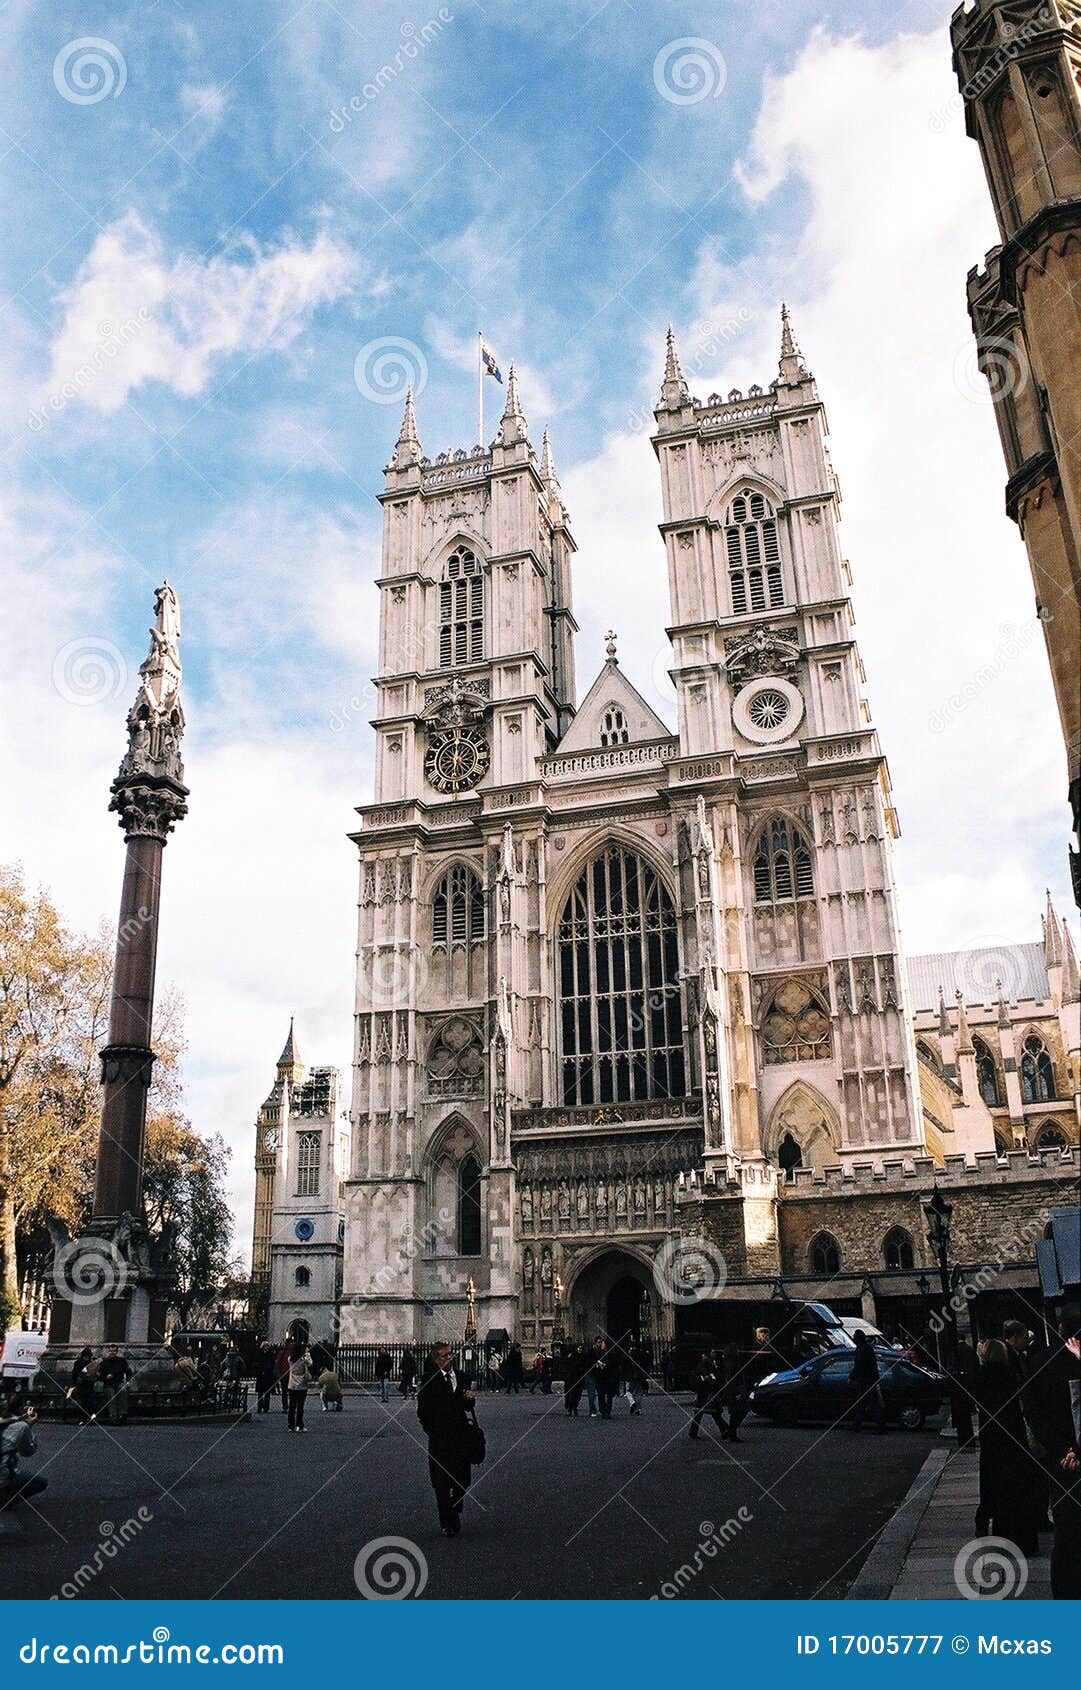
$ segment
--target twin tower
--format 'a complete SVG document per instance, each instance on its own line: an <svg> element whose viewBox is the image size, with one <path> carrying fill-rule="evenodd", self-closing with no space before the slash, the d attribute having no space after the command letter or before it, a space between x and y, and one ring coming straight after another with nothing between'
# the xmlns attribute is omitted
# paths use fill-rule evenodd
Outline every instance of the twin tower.
<svg viewBox="0 0 1081 1690"><path fill-rule="evenodd" d="M359 915L351 1164L346 1184L342 1340L425 1340L461 1330L472 1280L480 1330L513 1330L527 1346L604 1320L614 1294L638 1300L638 1326L663 1339L668 1315L651 1271L678 1229L675 1188L691 1170L744 1192L752 1230L779 1168L859 1162L925 1151L890 852L897 826L885 764L863 694L823 406L783 313L779 372L767 389L692 397L670 332L653 442L662 482L677 723L665 723L620 668L612 640L601 671L576 709L571 527L547 439L534 451L513 372L492 447L424 457L411 398L385 479L374 803L359 810ZM626 591L654 555L648 536L626 563Z"/></svg>

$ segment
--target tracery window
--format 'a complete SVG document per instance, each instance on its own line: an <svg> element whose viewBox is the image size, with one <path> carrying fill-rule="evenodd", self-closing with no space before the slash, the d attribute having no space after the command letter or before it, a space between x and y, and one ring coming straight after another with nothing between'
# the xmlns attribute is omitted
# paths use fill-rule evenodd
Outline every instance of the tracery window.
<svg viewBox="0 0 1081 1690"><path fill-rule="evenodd" d="M814 1274L824 1276L835 1276L841 1269L841 1251L836 1239L828 1232L822 1231L812 1241L809 1253L810 1269Z"/></svg>
<svg viewBox="0 0 1081 1690"><path fill-rule="evenodd" d="M319 1186L321 1133L317 1131L300 1131L297 1136L297 1182L296 1195L310 1197L319 1195Z"/></svg>
<svg viewBox="0 0 1081 1690"><path fill-rule="evenodd" d="M432 898L432 941L437 946L457 945L484 940L486 926L484 893L479 879L467 866L455 865L438 883Z"/></svg>
<svg viewBox="0 0 1081 1690"><path fill-rule="evenodd" d="M761 493L743 488L733 500L726 517L725 539L733 614L778 607L785 603L776 519L773 508Z"/></svg>
<svg viewBox="0 0 1081 1690"><path fill-rule="evenodd" d="M977 1073L978 1087L981 1098L988 1107L996 1107L1002 1102L998 1069L993 1053L982 1039L976 1037L973 1041Z"/></svg>
<svg viewBox="0 0 1081 1690"><path fill-rule="evenodd" d="M818 1059L829 1056L831 1047L830 1024L828 1012L816 992L801 980L787 980L779 986L765 1008L761 1024L764 1060L768 1063Z"/></svg>
<svg viewBox="0 0 1081 1690"><path fill-rule="evenodd" d="M630 735L623 711L618 706L610 705L603 711L601 724L600 743L605 747L629 743Z"/></svg>
<svg viewBox="0 0 1081 1690"><path fill-rule="evenodd" d="M912 1237L904 1228L896 1227L887 1232L883 1245L883 1256L885 1267L889 1269L911 1271L914 1266L914 1249Z"/></svg>
<svg viewBox="0 0 1081 1690"><path fill-rule="evenodd" d="M1064 1150L1067 1146L1068 1141L1065 1134L1056 1123L1046 1123L1038 1130L1035 1142L1037 1150Z"/></svg>
<svg viewBox="0 0 1081 1690"><path fill-rule="evenodd" d="M440 588L439 664L444 668L481 661L484 655L484 583L481 567L475 554L468 547L460 546L451 555L446 564Z"/></svg>
<svg viewBox="0 0 1081 1690"><path fill-rule="evenodd" d="M763 826L754 860L754 894L756 903L782 902L794 899L814 898L814 880L811 853L802 835L785 817L776 817Z"/></svg>
<svg viewBox="0 0 1081 1690"><path fill-rule="evenodd" d="M685 1073L676 917L670 896L655 871L637 853L612 846L587 866L568 898L558 929L563 1101L570 1106L684 1096Z"/></svg>
<svg viewBox="0 0 1081 1690"><path fill-rule="evenodd" d="M1053 1064L1049 1053L1042 1039L1033 1033L1025 1040L1020 1064L1022 1097L1024 1103L1036 1103L1054 1100L1056 1094Z"/></svg>

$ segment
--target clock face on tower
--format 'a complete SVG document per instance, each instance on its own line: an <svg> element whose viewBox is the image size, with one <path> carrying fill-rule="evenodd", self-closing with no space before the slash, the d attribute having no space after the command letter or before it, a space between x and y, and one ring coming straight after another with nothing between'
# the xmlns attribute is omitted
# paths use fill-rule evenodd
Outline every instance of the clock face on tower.
<svg viewBox="0 0 1081 1690"><path fill-rule="evenodd" d="M278 1134L276 1129L271 1128L266 1130L263 1134L262 1141L263 1147L267 1152L272 1152L277 1149L278 1141Z"/></svg>
<svg viewBox="0 0 1081 1690"><path fill-rule="evenodd" d="M454 725L432 731L425 758L425 773L430 784L443 793L454 793L475 788L488 770L491 752L484 736L478 729L461 725Z"/></svg>

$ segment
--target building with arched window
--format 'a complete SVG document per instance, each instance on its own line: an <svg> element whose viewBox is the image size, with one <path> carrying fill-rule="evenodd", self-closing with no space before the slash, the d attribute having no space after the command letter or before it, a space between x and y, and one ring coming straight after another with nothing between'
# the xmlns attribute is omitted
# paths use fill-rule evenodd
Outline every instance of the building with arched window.
<svg viewBox="0 0 1081 1690"><path fill-rule="evenodd" d="M898 821L856 651L822 403L784 314L777 376L764 388L694 397L669 339L652 443L661 483L671 642L639 691L608 633L592 684L577 695L571 581L574 544L548 438L534 449L512 371L495 437L481 449L425 457L411 401L385 477L373 801L360 806L353 1140L346 1194L342 1342L423 1342L463 1331L470 1284L479 1332L514 1332L527 1347L605 1327L662 1345L688 1318L671 1277L692 1214L718 1229L730 1283L750 1307L753 1287L791 1281L802 1296L826 1279L859 1308L863 1277L889 1273L893 1295L919 1268L921 1220L889 1195L953 1156L995 1158L995 1132L1023 1133L1022 1043L1040 1037L1062 1082L1072 1060L1022 991L1012 1063L999 1034L997 1007L976 1011L960 960L903 958L892 854ZM861 1204L886 1191L885 1207L857 1229L844 1208L858 1185ZM1039 1103L1041 1129L1069 1109L1055 1094ZM1003 1102L990 1104L989 1070L973 1035L985 1046ZM1060 1000L1068 999L1069 962L1060 962Z"/></svg>

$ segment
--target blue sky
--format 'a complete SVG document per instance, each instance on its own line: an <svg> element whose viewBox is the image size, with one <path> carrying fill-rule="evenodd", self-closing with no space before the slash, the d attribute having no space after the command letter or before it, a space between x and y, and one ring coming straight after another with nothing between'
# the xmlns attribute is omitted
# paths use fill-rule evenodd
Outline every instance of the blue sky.
<svg viewBox="0 0 1081 1690"><path fill-rule="evenodd" d="M368 793L379 486L401 413L396 378L413 374L425 450L473 443L473 336L482 325L502 364L517 359L533 440L548 422L578 541L579 681L586 690L614 620L624 666L660 710L666 710L665 589L655 465L647 439L669 317L696 392L770 381L783 296L829 409L869 700L889 758L904 832L898 856L905 934L914 951L1034 938L1045 884L1067 909L1063 757L1023 549L1002 512L1003 461L968 336L963 277L996 237L990 203L949 69L948 5L855 3L593 4L238 4L227 8L185 0L88 9L12 1L6 8L2 182L8 237L3 254L6 639L4 786L24 798L2 841L83 925L115 915L122 842L104 808L158 580L170 577L182 599L191 814L169 847L160 975L187 999L189 1107L200 1128L221 1130L236 1147L236 1194L249 1227L251 1124L292 1011L306 1057L348 1066L355 859L343 836ZM394 343L388 404L370 397L378 343Z"/></svg>

